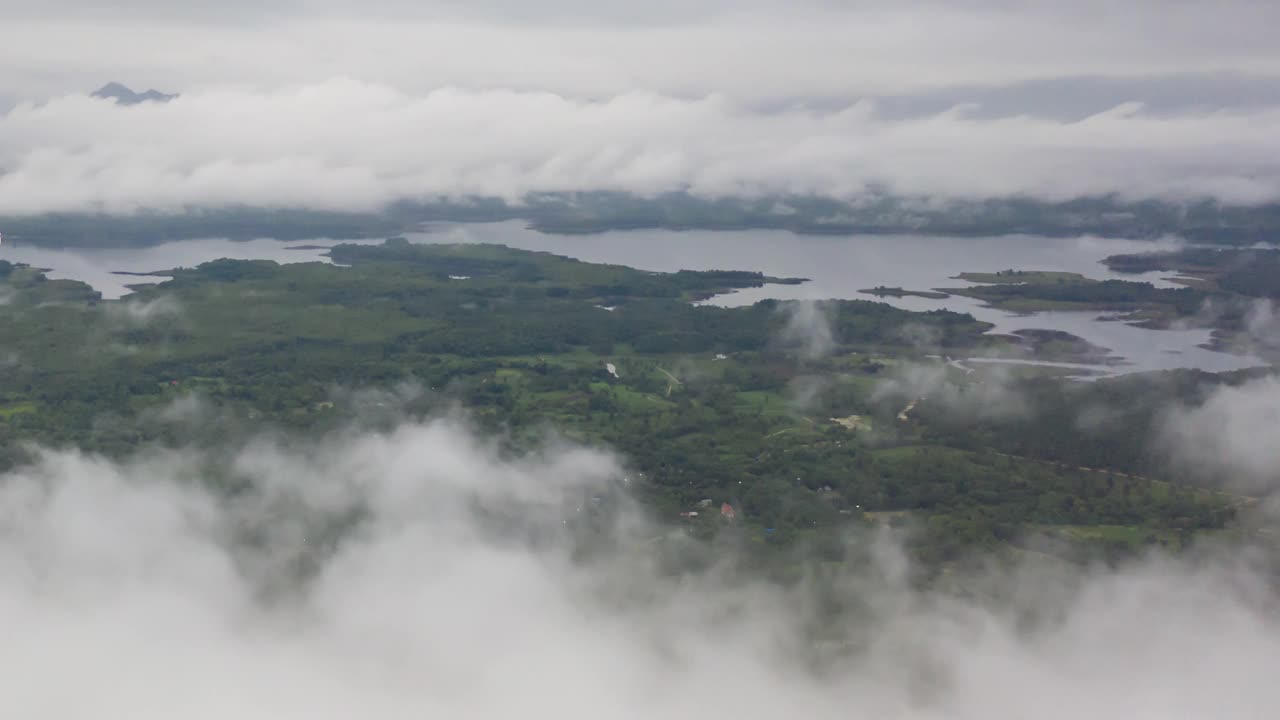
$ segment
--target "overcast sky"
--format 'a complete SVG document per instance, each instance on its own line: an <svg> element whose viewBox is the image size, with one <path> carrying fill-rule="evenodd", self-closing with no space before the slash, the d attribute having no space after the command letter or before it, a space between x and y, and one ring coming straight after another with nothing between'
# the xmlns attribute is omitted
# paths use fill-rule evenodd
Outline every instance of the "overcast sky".
<svg viewBox="0 0 1280 720"><path fill-rule="evenodd" d="M244 194L275 187L258 202L356 206L436 191L506 195L531 190L700 188L708 192L797 191L846 194L877 182L907 193L987 196L1017 191L1054 197L1102 191L1148 196L1208 195L1242 203L1279 198L1274 108L1280 107L1279 4L1260 0L1136 2L747 0L655 1L270 0L178 3L147 0L106 5L88 0L0 1L0 141L0 213L95 207L107 209L254 200ZM112 81L184 94L185 108L168 111L91 107L67 98ZM1096 123L1089 118L1127 103L1136 105Z"/></svg>
<svg viewBox="0 0 1280 720"><path fill-rule="evenodd" d="M636 2L572 0L523 1L283 0L172 3L152 0L105 4L88 0L6 1L0 5L0 83L15 96L39 96L94 88L106 80L190 90L229 82L263 86L324 80L338 74L418 92L444 85L610 95L633 90L700 95L717 91L745 98L795 98L900 93L962 85L1000 85L1020 80L1100 75L1140 80L1145 76L1215 72L1280 74L1280 62L1271 31L1280 21L1280 9L1265 0L1226 2L1017 2L1006 0L867 2L832 0L716 0Z"/></svg>

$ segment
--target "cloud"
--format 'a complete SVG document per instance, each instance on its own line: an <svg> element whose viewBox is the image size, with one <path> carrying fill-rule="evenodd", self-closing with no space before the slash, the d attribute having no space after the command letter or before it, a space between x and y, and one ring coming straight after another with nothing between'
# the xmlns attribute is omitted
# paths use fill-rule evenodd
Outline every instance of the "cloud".
<svg viewBox="0 0 1280 720"><path fill-rule="evenodd" d="M1218 480L1224 486L1250 491L1273 491L1280 488L1280 463L1277 459L1277 449L1280 445L1280 378L1267 376L1250 380L1238 385L1224 385L1215 389L1201 403L1176 406L1167 412L1156 428L1156 447L1171 458L1173 468L1189 470L1191 474Z"/></svg>
<svg viewBox="0 0 1280 720"><path fill-rule="evenodd" d="M830 302L821 300L796 300L779 304L778 311L786 320L776 336L781 347L805 361L819 360L831 354L838 347L832 322L834 310ZM819 374L797 376L788 382L785 391L789 406L798 412L810 412L815 408L822 396L833 384L831 378Z"/></svg>
<svg viewBox="0 0 1280 720"><path fill-rule="evenodd" d="M910 401L927 401L931 405L970 418L993 419L1023 416L1030 411L1027 401L1015 386L1014 368L998 365L984 366L978 379L959 380L957 373L942 363L932 364L905 363L894 368L890 377L878 383L871 398L877 401L888 398Z"/></svg>
<svg viewBox="0 0 1280 720"><path fill-rule="evenodd" d="M365 210L393 201L444 193L516 197L534 191L623 190L644 193L689 188L700 194L805 193L854 197L873 184L909 195L974 198L1024 194L1053 200L1114 191L1127 198L1210 196L1244 204L1278 199L1274 128L1280 108L1280 61L1270 29L1280 23L1277 5L1247 0L1215 4L1078 2L766 0L634 3L567 0L516 2L296 0L172 3L141 0L104 7L85 0L0 4L0 214L97 209L113 212L236 204ZM108 81L183 93L182 101L163 107L118 108L82 95Z"/></svg>
<svg viewBox="0 0 1280 720"><path fill-rule="evenodd" d="M818 405L823 396L833 385L833 381L827 377L816 375L801 375L788 382L785 390L785 394L789 406L796 412L812 412Z"/></svg>
<svg viewBox="0 0 1280 720"><path fill-rule="evenodd" d="M881 186L901 194L966 199L1025 195L1056 200L1113 192L1127 199L1216 197L1229 202L1252 203L1280 199L1280 142L1270 130L1280 119L1280 108L1167 116L1148 115L1125 106L1074 123L1031 117L972 119L962 109L896 121L879 120L864 103L836 111L754 110L721 95L691 101L641 91L588 102L550 93L443 89L416 96L382 85L338 79L284 90L258 92L229 89L186 94L170 104L126 107L80 95L39 105L24 104L0 117L0 215L93 210L115 213L240 205L371 211L396 200L479 195L518 199L529 193L610 190L647 194L686 189L706 197L799 193L853 199Z"/></svg>
<svg viewBox="0 0 1280 720"><path fill-rule="evenodd" d="M151 451L121 462L54 451L0 479L0 607L11 628L0 648L0 666L9 680L5 706L26 717L75 717L90 713L138 718L420 717L424 713L454 717L687 718L722 713L764 719L798 711L815 718L1077 718L1081 715L1245 719L1280 700L1269 670L1280 658L1280 631L1259 576L1242 557L1203 563L1156 558L1120 571L974 576L978 594L959 596L911 589L891 543L866 545L868 563L818 594L811 584L788 589L715 572L669 575L643 555L654 528L641 520L603 524L585 544L575 540L584 497L614 492L622 469L616 457L560 444L529 456L510 456L451 419L405 424L385 433L343 433L317 443L258 442L226 452ZM821 597L850 609L848 616L823 615Z"/></svg>

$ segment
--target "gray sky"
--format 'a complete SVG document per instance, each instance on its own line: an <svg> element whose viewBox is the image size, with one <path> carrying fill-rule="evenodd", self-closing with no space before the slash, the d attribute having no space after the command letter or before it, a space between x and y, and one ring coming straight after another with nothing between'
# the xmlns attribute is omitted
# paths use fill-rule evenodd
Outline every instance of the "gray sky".
<svg viewBox="0 0 1280 720"><path fill-rule="evenodd" d="M94 87L105 78L191 90L214 84L310 82L341 74L417 92L444 84L481 88L516 88L610 95L629 90L698 94L717 92L756 98L890 94L959 85L999 85L1021 80L1087 75L1123 77L1204 72L1280 73L1280 64L1270 30L1280 24L1280 10L1272 3L1250 0L1212 4L1187 2L1077 3L1020 2L842 2L834 0L770 0L630 3L617 1L552 0L548 2L427 0L359 3L346 0L285 0L173 3L152 0L114 4L110 9L89 0L7 1L0 6L0 85L19 96L39 96Z"/></svg>
<svg viewBox="0 0 1280 720"><path fill-rule="evenodd" d="M1021 191L1049 197L1115 190L1141 196L1213 196L1242 203L1280 197L1272 129L1280 97L1280 56L1271 29L1280 25L1280 5L1269 2L1099 2L753 0L686 2L441 0L358 3L345 0L285 0L176 3L146 0L108 9L90 0L0 1L0 112L0 213L92 207L111 209L252 200L274 203L359 207L413 194L440 192L499 194L562 189L662 190L686 185L711 193L801 191L853 194L870 182L911 193L982 196ZM173 109L97 107L71 97L112 81L185 94ZM1096 121L1087 119L1132 101L1141 107Z"/></svg>

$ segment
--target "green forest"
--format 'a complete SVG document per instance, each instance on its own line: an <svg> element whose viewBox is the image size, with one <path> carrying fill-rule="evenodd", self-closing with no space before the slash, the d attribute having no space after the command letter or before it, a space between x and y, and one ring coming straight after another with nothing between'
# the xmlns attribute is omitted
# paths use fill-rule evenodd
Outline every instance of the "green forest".
<svg viewBox="0 0 1280 720"><path fill-rule="evenodd" d="M588 234L613 230L646 228L730 230L769 229L816 235L916 233L960 237L976 237L1022 233L1056 237L1091 235L1152 239L1177 235L1194 242L1241 247L1271 240L1280 226L1280 204L1230 205L1207 200L1191 203L1153 201L1130 202L1114 196L1084 197L1054 203L1027 197L946 200L893 194L885 188L872 188L855 202L809 194L792 194L754 198L709 198L686 192L668 192L644 197L624 192L531 193L514 203L497 197L440 198L396 202L381 210L361 213L245 206L193 209L180 213L142 211L128 216L89 212L0 216L0 225L19 242L49 247L122 247L157 244L178 239L221 237L244 240L260 237L295 240L322 237L341 239L374 238L411 231L424 223L521 221L540 231L559 234Z"/></svg>
<svg viewBox="0 0 1280 720"><path fill-rule="evenodd" d="M949 368L937 357L1007 349L1012 339L985 334L991 326L953 311L910 312L872 301L828 301L814 318L793 302L763 301L749 307L725 308L691 303L736 288L802 281L737 271L655 273L491 245L416 245L395 238L381 245L339 245L330 252L335 264L224 260L168 272L163 283L138 285L125 300L105 300L81 282L48 279L37 269L0 262L0 362L0 464L9 468L31 457L31 442L122 457L150 444L210 445L267 431L314 435L361 423L374 425L464 408L474 422L516 451L534 447L551 432L617 450L635 470L635 491L655 517L696 537L713 537L731 526L765 547L830 546L851 529L897 526L913 529L911 550L929 564L948 563L978 549L1054 551L1073 558L1122 557L1150 546L1181 548L1197 537L1232 536L1255 499L1223 492L1219 479L1171 471L1145 444L1163 401L1202 397L1209 387L1243 378L1184 372L1076 383L1027 367L1002 380L1034 409L1013 417L915 393L894 378L916 365L938 373L961 395L979 398L995 377ZM1075 420L1083 408L1113 408L1120 423L1083 431ZM178 419L168 409L196 397L205 411ZM731 521L717 510L727 504L735 510Z"/></svg>

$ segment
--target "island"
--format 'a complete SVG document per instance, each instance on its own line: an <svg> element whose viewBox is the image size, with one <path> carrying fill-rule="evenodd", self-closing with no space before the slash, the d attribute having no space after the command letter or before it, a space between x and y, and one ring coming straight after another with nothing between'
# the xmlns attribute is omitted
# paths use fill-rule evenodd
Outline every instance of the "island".
<svg viewBox="0 0 1280 720"><path fill-rule="evenodd" d="M1256 248L1242 248L1228 249L1192 247L1174 251L1109 256L1102 261L1112 271L1123 273L1176 272L1180 276L1173 279L1194 284L1198 288L1261 298L1280 298L1280 249Z"/></svg>
<svg viewBox="0 0 1280 720"><path fill-rule="evenodd" d="M951 296L947 293L935 291L927 291L905 290L900 287L893 287L877 286L873 288L859 290L858 293L872 295L878 297L906 297L911 296L929 299L945 299Z"/></svg>
<svg viewBox="0 0 1280 720"><path fill-rule="evenodd" d="M1007 334L992 336L1007 340L1017 352L1005 353L999 357L1026 358L1034 358L1041 361L1099 365L1120 365L1126 363L1123 359L1113 355L1109 349L1093 344L1082 338L1064 331L1040 329L1022 329Z"/></svg>
<svg viewBox="0 0 1280 720"><path fill-rule="evenodd" d="M965 238L1015 234L1067 237L1085 235L1150 239L1176 235L1194 242L1240 247L1274 240L1280 227L1278 204L1235 206L1152 201L1125 202L1115 198L1083 198L1062 202L1039 201L1026 197L920 202L922 198L870 192L852 200L806 194L784 194L754 198L702 197L687 190L640 196L624 192L535 192L520 198L482 196L397 201L379 210L352 212L246 206L192 210L188 212L142 212L125 215L89 211L0 216L6 238L26 244L54 247L125 247L210 237L248 240L265 237L303 241L315 238L372 239L422 230L433 223L520 221L541 233L586 234L652 228L724 231L777 230L803 234L839 236L912 233Z"/></svg>
<svg viewBox="0 0 1280 720"><path fill-rule="evenodd" d="M964 272L954 278L976 284L966 287L942 288L938 291L982 300L989 306L1012 312L1028 314L1047 311L1121 312L1123 319L1152 328L1169 328L1176 322L1192 323L1208 296L1203 290L1188 287L1172 288L1157 288L1152 283L1121 280L1094 280L1077 273L1039 270L1006 270L994 272Z"/></svg>

